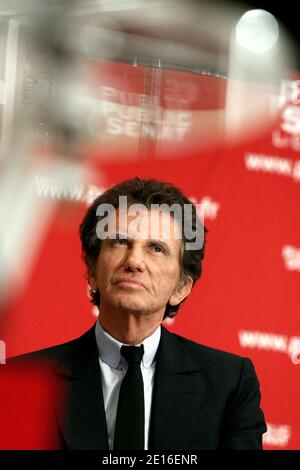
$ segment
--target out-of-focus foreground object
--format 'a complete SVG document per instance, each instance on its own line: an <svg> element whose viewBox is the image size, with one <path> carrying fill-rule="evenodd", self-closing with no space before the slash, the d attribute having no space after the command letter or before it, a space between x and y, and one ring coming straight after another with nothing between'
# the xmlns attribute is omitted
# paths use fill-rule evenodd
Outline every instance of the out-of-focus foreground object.
<svg viewBox="0 0 300 470"><path fill-rule="evenodd" d="M22 287L48 221L56 203L36 198L34 180L41 170L52 178L59 178L68 187L76 181L89 181L88 168L82 157L89 148L100 158L122 158L119 151L120 135L124 138L123 158L164 158L176 149L179 154L188 151L187 138L198 142L197 150L223 145L261 131L277 116L275 100L280 81L287 70L293 70L293 50L284 31L280 31L276 19L270 14L261 10L246 12L246 5L203 1L91 1L67 0L50 2L38 0L0 1L1 63L0 92L1 106L1 157L0 216L1 250L0 298L2 305L13 291L15 296ZM194 80L186 81L184 73L194 73ZM125 76L119 64L127 63Z"/></svg>

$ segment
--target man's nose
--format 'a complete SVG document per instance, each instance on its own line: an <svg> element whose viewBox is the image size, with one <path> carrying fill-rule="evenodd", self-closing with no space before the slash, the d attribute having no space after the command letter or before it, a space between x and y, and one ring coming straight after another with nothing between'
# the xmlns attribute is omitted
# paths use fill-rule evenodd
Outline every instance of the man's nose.
<svg viewBox="0 0 300 470"><path fill-rule="evenodd" d="M126 258L125 262L125 266L126 270L137 271L142 271L145 269L144 256L142 247L141 247L137 245L133 245L128 249Z"/></svg>

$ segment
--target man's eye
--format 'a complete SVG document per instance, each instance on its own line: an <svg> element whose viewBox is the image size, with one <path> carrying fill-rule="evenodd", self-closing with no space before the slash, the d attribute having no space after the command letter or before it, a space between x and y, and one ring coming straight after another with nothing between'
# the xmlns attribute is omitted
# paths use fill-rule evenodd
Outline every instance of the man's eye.
<svg viewBox="0 0 300 470"><path fill-rule="evenodd" d="M114 238L110 240L112 246L113 245L119 245L124 246L128 244L128 240L126 239L118 238Z"/></svg>
<svg viewBox="0 0 300 470"><path fill-rule="evenodd" d="M164 250L163 247L159 245L154 245L152 246L154 250L154 251L158 253L162 252L163 254Z"/></svg>
<svg viewBox="0 0 300 470"><path fill-rule="evenodd" d="M128 242L128 240L124 239L120 239L122 238L118 239L117 238L116 243L117 243L121 245L126 245Z"/></svg>

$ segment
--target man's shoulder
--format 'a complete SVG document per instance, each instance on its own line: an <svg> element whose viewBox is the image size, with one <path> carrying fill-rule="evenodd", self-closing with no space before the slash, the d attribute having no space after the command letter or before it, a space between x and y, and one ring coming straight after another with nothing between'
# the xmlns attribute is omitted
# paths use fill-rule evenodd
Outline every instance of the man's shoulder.
<svg viewBox="0 0 300 470"><path fill-rule="evenodd" d="M222 349L213 347L199 343L184 336L180 335L176 333L172 333L169 331L183 347L196 354L203 355L211 358L215 357L218 360L222 359L226 361L235 362L239 362L245 358L235 353L230 352Z"/></svg>
<svg viewBox="0 0 300 470"><path fill-rule="evenodd" d="M179 346L180 346L191 356L198 366L201 372L208 376L217 374L224 377L228 374L232 377L232 373L238 377L241 374L243 370L251 374L254 372L252 361L248 357L244 357L235 353L212 347L199 343L176 333L171 333Z"/></svg>

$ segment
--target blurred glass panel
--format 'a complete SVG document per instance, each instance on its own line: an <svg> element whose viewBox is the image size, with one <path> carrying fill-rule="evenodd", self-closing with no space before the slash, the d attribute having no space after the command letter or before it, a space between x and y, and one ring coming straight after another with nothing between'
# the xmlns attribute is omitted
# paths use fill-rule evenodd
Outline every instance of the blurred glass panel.
<svg viewBox="0 0 300 470"><path fill-rule="evenodd" d="M245 23L245 14L252 6L237 3L206 1L72 1L20 0L0 2L0 49L2 59L0 63L0 157L1 161L0 186L0 260L2 268L0 282L0 298L6 299L9 285L23 285L52 211L58 202L54 199L49 202L37 197L32 183L40 172L59 178L66 186L91 180L87 159L156 159L187 157L258 135L269 127L277 116L280 82L295 70L295 48L276 18L267 14L249 15Z"/></svg>

